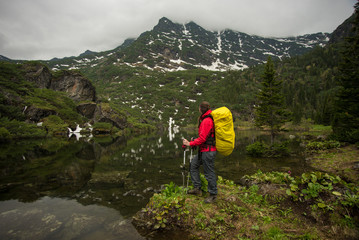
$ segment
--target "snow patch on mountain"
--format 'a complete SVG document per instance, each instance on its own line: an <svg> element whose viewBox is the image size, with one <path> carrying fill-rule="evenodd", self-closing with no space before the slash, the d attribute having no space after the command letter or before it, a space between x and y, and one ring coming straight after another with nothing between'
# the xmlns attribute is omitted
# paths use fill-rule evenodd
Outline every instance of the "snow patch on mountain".
<svg viewBox="0 0 359 240"><path fill-rule="evenodd" d="M325 46L329 39L329 34L325 33L307 34L302 36L283 38L266 38L247 34L231 30L215 31L208 31L192 22L185 24L177 24L172 22L168 19L162 18L159 23L153 30L140 35L140 37L124 47L119 47L111 51L101 52L90 55L68 58L54 62L49 61L47 64L54 70L69 69L79 69L91 67L95 67L104 62L118 66L143 67L150 70L168 72L186 70L192 68L201 68L214 71L241 70L257 64L265 63L269 56L280 59L302 54L317 46ZM128 61L128 55L131 55L138 59Z"/></svg>

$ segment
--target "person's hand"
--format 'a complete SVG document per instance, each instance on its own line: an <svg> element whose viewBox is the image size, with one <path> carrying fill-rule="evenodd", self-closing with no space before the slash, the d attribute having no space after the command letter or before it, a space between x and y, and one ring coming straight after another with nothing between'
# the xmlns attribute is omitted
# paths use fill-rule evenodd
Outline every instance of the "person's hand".
<svg viewBox="0 0 359 240"><path fill-rule="evenodd" d="M183 145L188 146L190 146L190 142L186 139L183 139Z"/></svg>

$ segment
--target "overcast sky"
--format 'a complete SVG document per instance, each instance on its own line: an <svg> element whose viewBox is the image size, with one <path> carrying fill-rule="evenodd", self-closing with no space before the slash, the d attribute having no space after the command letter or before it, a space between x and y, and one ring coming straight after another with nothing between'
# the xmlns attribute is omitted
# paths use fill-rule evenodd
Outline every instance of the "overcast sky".
<svg viewBox="0 0 359 240"><path fill-rule="evenodd" d="M0 55L15 59L31 59L46 60L56 57L76 56L88 49L94 51L103 51L110 50L122 44L125 39L138 37L142 32L150 30L156 25L161 17L166 17L173 21L181 24L193 21L208 30L217 30L230 29L246 33L267 37L277 37L296 36L309 33L324 32L332 32L353 13L356 0L0 0Z"/></svg>

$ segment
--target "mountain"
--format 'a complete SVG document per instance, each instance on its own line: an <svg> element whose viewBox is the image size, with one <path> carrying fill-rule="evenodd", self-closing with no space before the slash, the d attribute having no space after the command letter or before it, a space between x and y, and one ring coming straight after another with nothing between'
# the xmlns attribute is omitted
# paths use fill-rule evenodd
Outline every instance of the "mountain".
<svg viewBox="0 0 359 240"><path fill-rule="evenodd" d="M143 66L154 69L157 67L169 71L186 69L196 67L211 70L243 69L266 61L269 55L279 58L288 57L302 54L311 49L316 45L324 45L328 40L329 34L320 33L288 38L266 38L257 36L253 36L243 33L230 30L229 29L216 32L208 31L193 22L183 25L174 23L166 18L162 18L153 30L142 34L137 40L135 48L128 48L124 50L124 54L123 61Z"/></svg>
<svg viewBox="0 0 359 240"><path fill-rule="evenodd" d="M79 57L86 57L87 56L96 54L97 53L89 50L86 50L85 52L79 55Z"/></svg>
<svg viewBox="0 0 359 240"><path fill-rule="evenodd" d="M171 119L180 125L195 121L199 102L204 99L213 103L213 107L227 105L233 112L234 116L250 121L253 114L253 104L255 104L255 94L259 86L262 69L261 63L266 61L269 55L283 63L277 71L283 79L286 90L289 94L287 103L290 108L296 110L297 120L303 117L321 120L328 115L323 113L321 117L315 117L319 114L316 110L321 91L329 91L333 86L332 67L338 61L333 58L334 54L326 47L330 37L328 33L307 34L302 36L286 38L266 38L229 30L225 30L218 32L209 31L193 22L185 24L177 24L163 17L152 30L143 33L136 39L129 39L116 49L97 53L83 57L68 58L47 62L48 66L54 70L67 69L79 69L95 86L100 100L109 102L125 112L130 116L140 119L143 123L158 122L162 123ZM330 60L330 70L326 71L325 67ZM244 71L226 72L230 70L244 69ZM327 78L322 80L321 75ZM330 84L325 83L330 80ZM312 90L310 94L306 92ZM324 96L333 96L328 94Z"/></svg>
<svg viewBox="0 0 359 240"><path fill-rule="evenodd" d="M81 69L99 64L108 59L112 59L115 64L122 65L128 65L134 67L144 67L153 70L174 71L198 68L217 71L236 70L244 69L265 62L270 55L274 59L281 59L303 54L318 45L323 46L328 42L330 34L326 33L307 34L302 36L282 38L267 38L248 34L227 29L222 31L214 32L205 29L193 22L182 24L175 23L165 17L160 19L157 25L150 31L144 32L136 39L131 39L127 40L120 46L114 50L98 53L87 51L79 56L62 59L56 59L46 62L49 66L55 70L62 69Z"/></svg>
<svg viewBox="0 0 359 240"><path fill-rule="evenodd" d="M352 29L354 25L353 22L355 18L355 14L353 12L353 15L347 19L340 25L337 27L331 35L330 39L328 43L331 44L337 43L342 41L347 37L352 36L353 32L350 30Z"/></svg>
<svg viewBox="0 0 359 240"><path fill-rule="evenodd" d="M0 55L0 61L10 61L12 60L2 55Z"/></svg>

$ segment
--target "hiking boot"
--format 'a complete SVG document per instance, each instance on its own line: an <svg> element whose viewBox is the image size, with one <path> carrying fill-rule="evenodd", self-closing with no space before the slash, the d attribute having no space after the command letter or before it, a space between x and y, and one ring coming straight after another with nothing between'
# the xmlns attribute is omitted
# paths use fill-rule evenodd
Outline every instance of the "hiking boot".
<svg viewBox="0 0 359 240"><path fill-rule="evenodd" d="M217 197L218 196L214 194L210 194L210 196L205 199L204 202L207 203L212 203L216 201Z"/></svg>
<svg viewBox="0 0 359 240"><path fill-rule="evenodd" d="M190 190L189 189L187 193L193 195L202 196L202 190L199 188L194 188Z"/></svg>

